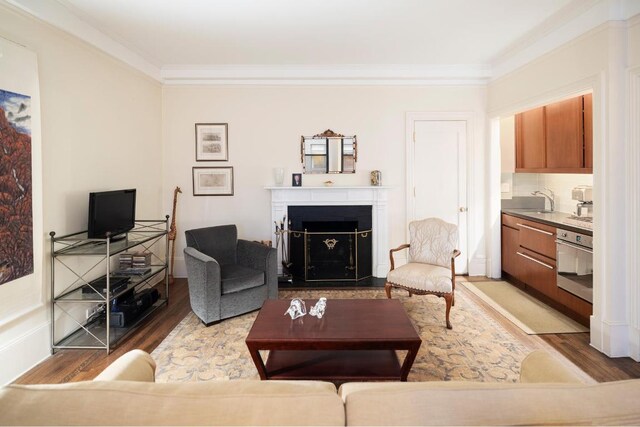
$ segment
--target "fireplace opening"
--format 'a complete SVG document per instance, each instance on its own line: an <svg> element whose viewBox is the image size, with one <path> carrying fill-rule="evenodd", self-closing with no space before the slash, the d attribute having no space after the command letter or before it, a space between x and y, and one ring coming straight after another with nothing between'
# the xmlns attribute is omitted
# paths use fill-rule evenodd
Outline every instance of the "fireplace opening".
<svg viewBox="0 0 640 427"><path fill-rule="evenodd" d="M288 211L290 223L289 234L289 270L294 278L306 281L357 281L372 276L372 251L371 206L291 206Z"/></svg>

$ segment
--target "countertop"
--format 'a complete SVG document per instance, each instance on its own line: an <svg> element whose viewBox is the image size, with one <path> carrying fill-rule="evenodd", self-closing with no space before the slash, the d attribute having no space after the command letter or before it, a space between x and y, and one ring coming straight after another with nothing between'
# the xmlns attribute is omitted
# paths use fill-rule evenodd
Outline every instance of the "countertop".
<svg viewBox="0 0 640 427"><path fill-rule="evenodd" d="M502 212L513 216L538 222L555 227L591 236L593 236L593 231L589 229L567 224L563 222L568 218L572 217L572 214L554 211L555 212L542 211L539 209L527 209L507 208L503 208Z"/></svg>

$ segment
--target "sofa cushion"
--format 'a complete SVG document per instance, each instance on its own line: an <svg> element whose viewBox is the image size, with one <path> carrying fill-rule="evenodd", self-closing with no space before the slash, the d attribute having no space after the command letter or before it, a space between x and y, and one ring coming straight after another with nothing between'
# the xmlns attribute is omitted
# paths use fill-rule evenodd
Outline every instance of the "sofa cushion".
<svg viewBox="0 0 640 427"><path fill-rule="evenodd" d="M640 425L640 406L637 401L640 394L640 379L590 385L578 384L500 384L460 382L387 383L375 383L343 384L340 393L345 402L347 425L557 425Z"/></svg>
<svg viewBox="0 0 640 427"><path fill-rule="evenodd" d="M235 264L231 265L225 265L221 267L222 294L228 294L264 285L265 283L265 277L264 272L247 267Z"/></svg>
<svg viewBox="0 0 640 427"><path fill-rule="evenodd" d="M52 385L8 386L0 389L0 425L301 425L344 425L344 408L333 384L310 381L290 382L278 381L233 380L192 383L154 383L123 381L102 382L98 381Z"/></svg>

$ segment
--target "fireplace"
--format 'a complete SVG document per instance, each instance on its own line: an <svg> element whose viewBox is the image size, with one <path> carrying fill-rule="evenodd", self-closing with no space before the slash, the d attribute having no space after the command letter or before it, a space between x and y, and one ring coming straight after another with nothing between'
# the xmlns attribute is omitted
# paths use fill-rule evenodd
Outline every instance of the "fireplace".
<svg viewBox="0 0 640 427"><path fill-rule="evenodd" d="M288 236L289 258L289 271L295 279L307 281L358 281L372 276L372 209L371 205L341 206L324 205L326 206L288 206L289 230Z"/></svg>
<svg viewBox="0 0 640 427"><path fill-rule="evenodd" d="M358 256L358 262L371 262L371 274L376 278L385 278L389 270L388 219L388 208L387 193L389 187L381 186L344 186L322 187L283 187L274 186L265 188L271 192L271 224L280 223L284 217L289 217L289 207L324 207L328 206L337 207L366 207L371 216L368 224L358 222L358 233L371 229L371 253L370 258ZM281 251L278 251L278 273L283 273L282 263L283 259ZM301 223L292 223L290 229L304 231ZM326 221L326 218L308 219L308 221Z"/></svg>

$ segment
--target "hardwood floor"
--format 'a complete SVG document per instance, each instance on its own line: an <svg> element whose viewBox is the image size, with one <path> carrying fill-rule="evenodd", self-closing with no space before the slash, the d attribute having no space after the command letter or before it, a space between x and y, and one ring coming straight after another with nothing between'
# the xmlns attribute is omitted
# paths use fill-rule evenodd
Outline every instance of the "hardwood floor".
<svg viewBox="0 0 640 427"><path fill-rule="evenodd" d="M139 348L149 352L153 351L174 328L190 312L190 307L186 279L176 279L174 284L170 286L170 302L168 306L155 313L137 330L126 339L108 356L104 350L61 350L20 377L15 383L26 384L58 383L91 380L113 361L121 355L132 349ZM629 358L619 358L611 359L589 346L589 334L553 334L534 336L527 336L518 328L473 294L461 287L457 292L462 292L469 298L486 309L494 319L513 334L522 339L534 341L539 337L582 369L596 380L601 382L635 378L640 378L640 364ZM467 281L487 281L487 278L467 277Z"/></svg>

